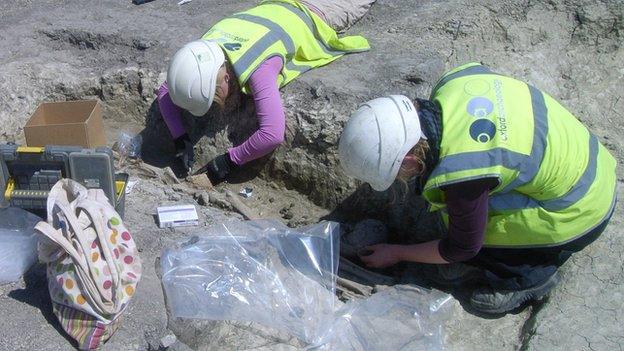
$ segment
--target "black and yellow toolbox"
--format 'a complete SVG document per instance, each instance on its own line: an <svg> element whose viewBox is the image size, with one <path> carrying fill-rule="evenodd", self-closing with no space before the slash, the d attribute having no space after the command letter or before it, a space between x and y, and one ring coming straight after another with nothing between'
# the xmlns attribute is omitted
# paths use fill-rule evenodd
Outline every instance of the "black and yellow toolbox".
<svg viewBox="0 0 624 351"><path fill-rule="evenodd" d="M102 189L119 214L123 217L125 204L125 190L129 176L123 173L115 174L112 152L108 147L88 149L78 146L23 147L13 144L0 144L0 189L4 189L3 194L4 202L17 207L35 211L45 210L49 191L56 182L63 178L70 178L89 188L95 188Z"/></svg>

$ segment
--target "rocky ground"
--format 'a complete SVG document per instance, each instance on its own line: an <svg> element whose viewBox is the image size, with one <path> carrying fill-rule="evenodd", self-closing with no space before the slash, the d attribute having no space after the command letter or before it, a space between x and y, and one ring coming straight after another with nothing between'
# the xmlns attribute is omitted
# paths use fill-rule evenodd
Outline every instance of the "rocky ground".
<svg viewBox="0 0 624 351"><path fill-rule="evenodd" d="M423 207L420 199L399 196L396 188L379 195L343 176L337 165L336 148L340 131L349 114L364 100L391 93L425 97L443 70L468 61L481 61L497 71L518 77L550 93L576 114L617 158L621 175L624 153L624 102L622 98L624 71L624 4L619 0L488 1L379 0L367 16L349 31L367 36L373 49L367 53L348 56L330 65L305 74L282 91L288 119L286 143L270 156L244 169L233 182L205 194L132 166L127 169L139 183L127 199L126 224L133 232L144 262L144 276L121 329L106 346L107 350L159 350L163 338L176 332L181 340L202 350L200 332L181 332L174 323L168 325L167 314L155 264L163 247L200 229L158 230L153 218L156 206L168 203L194 203L201 210L202 226L239 216L224 198L224 187L236 192L245 185L254 188L254 197L242 201L262 216L280 218L293 227L329 218L353 223L362 218L379 218L387 223L392 235L423 239L436 233L435 217L410 209ZM173 0L159 0L137 7L128 1L10 0L0 2L0 141L23 142L22 127L39 102L94 98L103 101L107 131L111 145L123 129L143 135L143 158L149 164L163 168L172 162L172 147L154 101L154 91L163 80L168 60L177 47L200 36L217 19L253 5L253 1L195 0L179 7ZM622 327L624 283L624 241L618 229L624 215L618 207L604 235L588 249L572 258L564 268L564 280L546 303L495 319L476 316L454 301L454 318L446 326L448 350L553 350L621 350L624 346ZM71 350L52 314L42 267L35 267L21 282L0 287L0 315L3 321L0 342L1 350ZM252 104L248 102L228 116L217 114L203 121L187 117L199 160L206 161L232 144L242 141L255 127ZM622 193L622 177L618 184L618 194Z"/></svg>

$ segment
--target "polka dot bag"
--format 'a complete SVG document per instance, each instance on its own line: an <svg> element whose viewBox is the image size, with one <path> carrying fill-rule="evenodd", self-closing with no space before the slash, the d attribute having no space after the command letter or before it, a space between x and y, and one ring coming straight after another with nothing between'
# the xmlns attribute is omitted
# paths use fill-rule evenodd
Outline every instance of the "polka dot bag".
<svg viewBox="0 0 624 351"><path fill-rule="evenodd" d="M120 217L109 202L102 190L96 189L87 189L75 181L65 179L58 182L51 190L47 204L47 222L41 222L34 228L46 237L39 243L39 259L47 265L48 286L55 313L65 331L77 341L80 350L96 350L112 335L119 325L119 318L132 298L141 275L141 263L134 240L124 225Z"/></svg>

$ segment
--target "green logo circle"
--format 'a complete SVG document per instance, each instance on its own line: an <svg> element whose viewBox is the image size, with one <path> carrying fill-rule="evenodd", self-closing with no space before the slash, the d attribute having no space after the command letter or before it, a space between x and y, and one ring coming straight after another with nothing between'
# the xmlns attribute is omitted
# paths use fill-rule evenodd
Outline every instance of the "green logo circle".
<svg viewBox="0 0 624 351"><path fill-rule="evenodd" d="M490 89L490 84L486 80L477 78L469 81L464 85L464 90L468 95L475 96L482 96L486 94Z"/></svg>

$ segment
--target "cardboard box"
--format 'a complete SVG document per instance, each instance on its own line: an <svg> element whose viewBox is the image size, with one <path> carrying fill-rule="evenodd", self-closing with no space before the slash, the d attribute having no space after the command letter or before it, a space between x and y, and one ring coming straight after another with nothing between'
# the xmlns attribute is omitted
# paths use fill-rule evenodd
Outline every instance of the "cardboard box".
<svg viewBox="0 0 624 351"><path fill-rule="evenodd" d="M104 129L101 106L97 100L88 100L84 101L75 101L48 103L41 103L23 128L27 146L34 147L42 147L48 145L71 145L92 148L106 146L107 142Z"/></svg>

